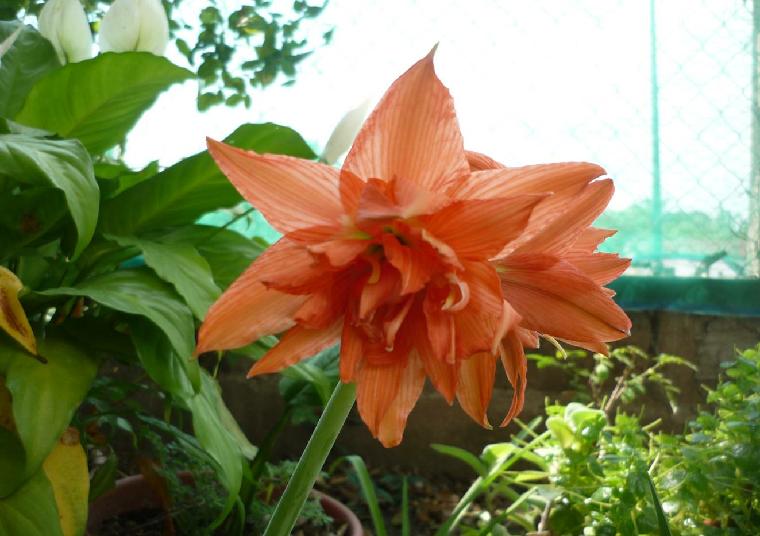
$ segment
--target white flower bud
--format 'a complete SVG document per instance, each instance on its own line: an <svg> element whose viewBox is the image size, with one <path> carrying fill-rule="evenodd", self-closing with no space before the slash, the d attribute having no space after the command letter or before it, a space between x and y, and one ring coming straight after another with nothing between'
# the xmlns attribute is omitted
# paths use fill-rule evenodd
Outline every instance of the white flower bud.
<svg viewBox="0 0 760 536"><path fill-rule="evenodd" d="M368 99L363 101L357 106L347 112L339 122L333 131L324 149L320 158L324 162L330 164L334 164L351 146L363 123L370 103Z"/></svg>
<svg viewBox="0 0 760 536"><path fill-rule="evenodd" d="M169 39L169 29L166 14L159 0L116 0L111 6L105 15L100 25L99 44L102 52L146 51L158 55L163 55Z"/></svg>
<svg viewBox="0 0 760 536"><path fill-rule="evenodd" d="M92 36L86 14L79 0L48 0L39 14L38 23L40 33L52 43L62 64L81 61L92 57Z"/></svg>

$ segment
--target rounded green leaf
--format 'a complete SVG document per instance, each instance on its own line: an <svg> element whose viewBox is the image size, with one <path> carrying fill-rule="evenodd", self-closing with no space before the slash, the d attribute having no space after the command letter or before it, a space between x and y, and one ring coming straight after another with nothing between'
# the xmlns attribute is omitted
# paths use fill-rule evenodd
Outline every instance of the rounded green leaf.
<svg viewBox="0 0 760 536"><path fill-rule="evenodd" d="M91 153L101 153L123 141L142 113L154 103L158 95L174 83L181 82L194 76L191 72L175 65L166 59L146 52L103 53L90 60L70 64L47 75L34 86L16 120L27 125L52 131L63 137L78 138Z"/></svg>

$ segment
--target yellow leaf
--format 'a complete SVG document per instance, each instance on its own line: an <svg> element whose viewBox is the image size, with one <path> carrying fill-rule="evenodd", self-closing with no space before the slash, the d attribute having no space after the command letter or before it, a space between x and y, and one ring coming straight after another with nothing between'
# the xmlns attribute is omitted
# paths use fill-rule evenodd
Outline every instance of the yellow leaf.
<svg viewBox="0 0 760 536"><path fill-rule="evenodd" d="M23 286L21 282L15 274L0 265L0 327L32 354L36 356L37 352L35 337L24 311L17 297Z"/></svg>
<svg viewBox="0 0 760 536"><path fill-rule="evenodd" d="M84 532L86 527L89 489L89 478L85 451L81 445L77 428L68 428L59 440L56 446L43 463L43 469L53 489L60 520L63 536L81 536Z"/></svg>

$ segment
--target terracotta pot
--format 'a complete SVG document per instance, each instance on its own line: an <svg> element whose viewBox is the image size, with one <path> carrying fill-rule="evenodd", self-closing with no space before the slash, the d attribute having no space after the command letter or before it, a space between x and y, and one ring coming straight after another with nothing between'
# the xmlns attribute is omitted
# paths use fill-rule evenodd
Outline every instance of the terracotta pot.
<svg viewBox="0 0 760 536"><path fill-rule="evenodd" d="M147 483L142 475L135 475L117 480L114 488L108 491L96 499L89 507L87 527L87 536L97 536L101 526L105 520L124 514L141 510L160 509L161 505L159 499ZM338 523L347 525L345 536L364 536L363 528L358 518L347 506L330 496L317 491L313 491L326 513ZM178 476L187 485L193 485L193 478L190 472L181 472Z"/></svg>

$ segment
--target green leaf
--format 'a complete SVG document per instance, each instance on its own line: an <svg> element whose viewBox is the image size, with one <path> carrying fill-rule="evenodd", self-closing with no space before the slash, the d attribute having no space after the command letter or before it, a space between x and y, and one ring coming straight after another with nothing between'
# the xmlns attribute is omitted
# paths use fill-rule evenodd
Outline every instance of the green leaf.
<svg viewBox="0 0 760 536"><path fill-rule="evenodd" d="M557 416L551 416L546 421L546 426L563 449L569 449L573 444L574 440L574 436L573 432L563 419Z"/></svg>
<svg viewBox="0 0 760 536"><path fill-rule="evenodd" d="M118 458L113 452L109 454L104 463L97 468L91 478L90 485L88 502L92 502L97 498L110 489L114 487L118 470Z"/></svg>
<svg viewBox="0 0 760 536"><path fill-rule="evenodd" d="M379 536L387 536L387 532L384 521L381 509L376 496L375 487L367 468L362 458L356 455L351 455L344 458L351 464L357 476L361 489L370 512L374 528L374 533Z"/></svg>
<svg viewBox="0 0 760 536"><path fill-rule="evenodd" d="M23 107L15 119L27 125L52 131L63 137L80 139L90 152L98 154L124 141L127 134L135 124L142 113L154 103L159 94L173 84L186 80L194 76L191 72L175 65L166 59L146 52L103 53L92 59L76 63L70 63L44 77L32 88Z"/></svg>
<svg viewBox="0 0 760 536"><path fill-rule="evenodd" d="M146 317L159 327L166 335L174 348L180 356L191 356L195 345L194 323L191 312L174 290L146 268L120 270L84 281L75 287L64 287L46 290L38 294L56 296L61 295L86 296L103 305L122 312Z"/></svg>
<svg viewBox="0 0 760 536"><path fill-rule="evenodd" d="M481 460L471 453L458 447L439 444L432 444L431 447L436 451L442 454L453 457L465 463L474 469L479 476L484 476L487 474L488 470Z"/></svg>
<svg viewBox="0 0 760 536"><path fill-rule="evenodd" d="M132 339L139 358L147 374L160 386L173 395L183 400L195 395L200 387L200 367L198 361L189 355L183 357L177 354L166 336L153 324L141 318L136 318L129 323Z"/></svg>
<svg viewBox="0 0 760 536"><path fill-rule="evenodd" d="M202 321L208 309L220 295L221 291L214 281L209 265L192 245L179 243L165 242L158 242L130 237L117 237L109 235L108 237L123 246L134 246L141 250L146 264L156 272L160 277L174 286L177 291L185 300L197 318Z"/></svg>
<svg viewBox="0 0 760 536"><path fill-rule="evenodd" d="M218 168L205 150L179 162L153 177L140 183L105 203L100 225L103 232L122 236L139 234L143 231L163 227L191 224L207 212L235 205L241 201L240 195ZM315 158L314 154L298 133L286 127L269 123L242 125L224 141L234 146L259 152L283 154L305 158Z"/></svg>
<svg viewBox="0 0 760 536"><path fill-rule="evenodd" d="M30 536L63 536L61 528L53 489L43 471L39 471L12 495L0 500L0 534L4 536L13 536L17 535Z"/></svg>
<svg viewBox="0 0 760 536"><path fill-rule="evenodd" d="M11 35L20 30L8 49L3 53L0 59L0 116L9 117L15 116L21 108L27 95L35 83L43 76L50 71L61 67L51 43L30 26L25 26L18 22L2 22L0 24L0 42L5 42Z"/></svg>
<svg viewBox="0 0 760 536"><path fill-rule="evenodd" d="M14 359L7 368L6 385L12 396L13 414L17 431L26 453L25 477L29 478L35 473L56 444L62 433L69 425L74 413L84 398L97 372L97 361L77 348L63 341L50 339L38 342L39 354L47 360L46 365L22 355Z"/></svg>
<svg viewBox="0 0 760 536"><path fill-rule="evenodd" d="M90 241L93 235L98 217L99 205L99 189L94 177L90 156L81 144L75 140L51 140L15 134L2 134L0 138L0 168L3 174L12 178L21 183L37 187L52 187L63 192L73 221L77 229L78 238L74 252L76 257Z"/></svg>
<svg viewBox="0 0 760 536"><path fill-rule="evenodd" d="M268 245L260 239L249 239L235 231L210 226L198 225L184 226L171 234L164 237L163 240L181 243L186 243L194 246L209 265L215 281L220 288L226 288L265 250Z"/></svg>
<svg viewBox="0 0 760 536"><path fill-rule="evenodd" d="M191 412L194 431L200 445L209 453L219 466L220 470L220 478L233 501L239 492L242 480L242 470L245 457L252 458L256 452L256 448L247 441L224 404L218 384L205 370L201 370L201 391L194 397L186 401Z"/></svg>
<svg viewBox="0 0 760 536"><path fill-rule="evenodd" d="M671 534L667 518L664 512L655 487L651 477L647 471L645 473L648 483L651 496L657 517L659 532L660 536L671 536Z"/></svg>
<svg viewBox="0 0 760 536"><path fill-rule="evenodd" d="M0 426L0 474L4 475L0 481L0 497L4 497L12 493L25 479L25 450L20 440L16 434Z"/></svg>

